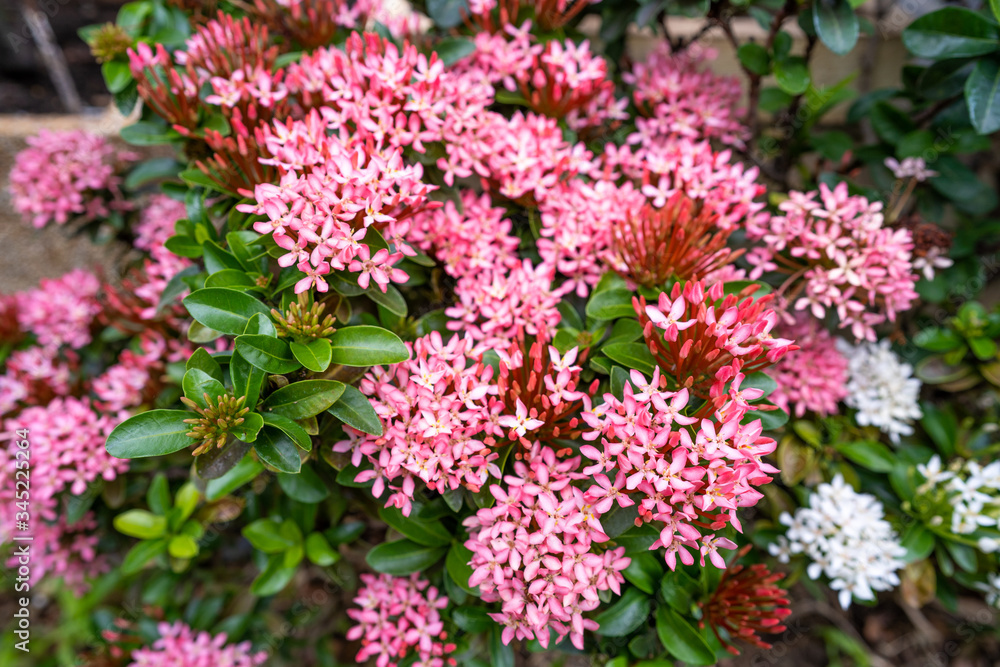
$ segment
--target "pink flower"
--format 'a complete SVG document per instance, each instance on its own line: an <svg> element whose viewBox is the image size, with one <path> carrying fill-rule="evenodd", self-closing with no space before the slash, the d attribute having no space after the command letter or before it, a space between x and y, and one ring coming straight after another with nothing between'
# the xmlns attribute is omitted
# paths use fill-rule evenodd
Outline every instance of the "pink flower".
<svg viewBox="0 0 1000 667"><path fill-rule="evenodd" d="M499 425L510 429L520 437L524 436L527 431L535 430L544 425L545 421L529 418L527 409L521 400L517 398L516 403L516 416L501 416L498 420Z"/></svg>
<svg viewBox="0 0 1000 667"><path fill-rule="evenodd" d="M163 622L157 625L160 637L149 646L136 650L132 653L130 667L212 667L225 665L229 667L255 667L264 663L268 656L264 651L253 653L249 641L236 644L226 644L227 635L223 633L214 636L206 632L197 632L178 620L174 624Z"/></svg>

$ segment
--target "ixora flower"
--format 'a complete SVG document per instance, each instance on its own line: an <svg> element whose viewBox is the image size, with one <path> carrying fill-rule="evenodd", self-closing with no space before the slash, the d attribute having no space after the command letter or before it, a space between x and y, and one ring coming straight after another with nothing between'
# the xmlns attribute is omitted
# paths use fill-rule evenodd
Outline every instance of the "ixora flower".
<svg viewBox="0 0 1000 667"><path fill-rule="evenodd" d="M160 637L149 646L132 651L130 667L220 667L224 665L234 667L253 667L264 664L268 657L266 652L252 652L250 643L226 644L227 637L225 633L214 635L194 630L182 622L178 621L173 623L160 623L157 627Z"/></svg>
<svg viewBox="0 0 1000 667"><path fill-rule="evenodd" d="M891 352L889 340L883 340L878 343L868 343L854 347L842 343L841 350L848 359L848 375L846 405L857 410L855 418L860 426L875 426L887 434L894 443L898 443L901 435L913 434L912 421L922 416L919 400L921 381L912 376L913 368Z"/></svg>
<svg viewBox="0 0 1000 667"><path fill-rule="evenodd" d="M609 540L599 521L592 499L572 483L588 477L579 471L580 457L559 459L551 448L536 446L525 459L514 463L514 473L505 478L506 486L492 485L489 491L497 501L493 507L481 509L463 522L471 535L465 546L472 551L470 586L478 586L485 602L502 602L500 611L489 615L502 626L501 640L506 644L515 639L537 639L543 647L548 647L553 633L557 642L568 636L575 647L583 649L583 631L597 629L599 624L583 615L600 605L599 593L606 591L620 592L624 578L621 573L630 563L622 547L601 550L593 545Z"/></svg>
<svg viewBox="0 0 1000 667"><path fill-rule="evenodd" d="M906 564L902 559L906 552L889 523L883 518L884 512L882 505L874 496L857 492L838 474L832 482L820 484L810 498L807 506L798 508L794 514L782 513L780 520L789 530L768 548L782 562L788 562L790 555L805 554L812 561L806 570L810 578L816 579L822 574L828 577L842 607L847 610L852 599L874 600L876 591L890 590L901 583L896 572Z"/></svg>
<svg viewBox="0 0 1000 667"><path fill-rule="evenodd" d="M27 139L28 147L16 156L14 166L10 173L10 185L14 209L39 229L51 223L64 225L72 218L92 220L129 207L121 192L122 172L128 163L139 158L137 154L119 149L102 137L80 131L56 132L43 130L37 135Z"/></svg>
<svg viewBox="0 0 1000 667"><path fill-rule="evenodd" d="M931 503L937 512L941 512L938 519L955 535L972 535L984 528L989 532L976 541L979 549L985 553L992 553L1000 550L1000 543L996 535L997 518L1000 507L1000 461L993 461L984 466L973 460L956 459L945 469L939 456L935 454L928 462L917 466L917 471L925 480L917 489L917 494Z"/></svg>
<svg viewBox="0 0 1000 667"><path fill-rule="evenodd" d="M709 627L726 650L737 656L740 651L728 642L740 640L768 650L772 646L760 638L759 634L777 634L784 631L783 619L791 614L787 592L777 585L785 576L779 573L771 573L766 565L760 563L747 566L737 563L752 549L749 545L740 549L734 562L726 568L718 585L711 597L700 605L704 615L700 625ZM726 633L728 640L721 635L720 631Z"/></svg>
<svg viewBox="0 0 1000 667"><path fill-rule="evenodd" d="M359 664L374 658L380 667L395 667L401 663L407 664L415 656L419 664L428 667L455 666L457 661L449 655L456 649L455 643L448 643L443 620L440 612L448 606L448 599L417 574L407 577L361 574L362 585L354 601L359 607L346 612L357 624L346 633L349 640L361 640L362 647L355 658Z"/></svg>
<svg viewBox="0 0 1000 667"><path fill-rule="evenodd" d="M918 278L913 262L913 239L909 229L885 227L881 202L869 202L865 197L849 195L846 182L831 189L822 183L818 192L805 193L793 192L780 206L784 216L775 216L767 226L753 225L747 228L748 238L764 242L747 253L747 259L754 267L750 278L759 278L765 271L776 271L790 276L779 291L797 310L807 310L821 320L828 310L834 310L842 328L848 328L857 340L876 341L875 326L896 319L897 313L908 310L918 297L913 287Z"/></svg>
<svg viewBox="0 0 1000 667"><path fill-rule="evenodd" d="M798 417L803 417L808 410L822 416L837 414L839 402L849 395L847 384L848 358L840 352L836 339L816 321L808 316L800 314L791 326L779 328L782 332L795 341L800 348L784 356L769 372L778 386L768 399L784 410Z"/></svg>

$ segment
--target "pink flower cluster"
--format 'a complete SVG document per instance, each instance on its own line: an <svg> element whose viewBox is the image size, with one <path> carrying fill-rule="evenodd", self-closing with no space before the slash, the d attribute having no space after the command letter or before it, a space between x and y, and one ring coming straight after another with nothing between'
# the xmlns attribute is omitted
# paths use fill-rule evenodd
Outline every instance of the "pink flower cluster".
<svg viewBox="0 0 1000 667"><path fill-rule="evenodd" d="M622 187L606 180L585 181L580 179L573 179L550 190L539 206L541 237L536 244L544 266L550 266L567 279L565 287L583 298L598 282L609 264L614 227L643 205L646 198L627 181Z"/></svg>
<svg viewBox="0 0 1000 667"><path fill-rule="evenodd" d="M740 424L748 412L756 409L748 403L763 396L762 389L740 389L744 376L738 373L732 380L721 406L709 417L688 416L690 396L689 390L667 391L662 388L667 383L656 368L650 381L633 369L622 399L606 393L604 402L582 416L591 429L583 434L585 441L600 441L600 446L585 445L580 452L594 463L582 470L598 483L587 490L598 518L616 505L624 507L639 503L637 524L652 523L659 529L659 538L650 549L666 548L666 563L674 570L678 558L688 566L695 561L688 548L698 553L703 567L706 555L717 568L727 567L718 548L735 548L735 543L715 533L729 524L741 530L736 508L755 505L763 495L754 488L769 482L776 469L761 458L775 450L775 440L762 436L761 420Z"/></svg>
<svg viewBox="0 0 1000 667"><path fill-rule="evenodd" d="M91 220L128 207L120 188L122 182L121 173L128 162L139 159L135 153L118 149L104 138L81 131L53 132L42 130L39 134L27 139L28 147L18 154L10 174L10 185L14 209L39 229L53 222L62 226L75 216Z"/></svg>
<svg viewBox="0 0 1000 667"><path fill-rule="evenodd" d="M139 313L145 319L150 320L156 317L158 304L163 291L171 278L191 264L190 260L176 255L165 248L165 241L175 234L175 223L187 216L184 204L163 195L154 195L140 213L139 221L135 229L135 247L149 254L149 258L144 261L142 274L143 282L134 288L134 294L149 305Z"/></svg>
<svg viewBox="0 0 1000 667"><path fill-rule="evenodd" d="M740 375L761 370L777 362L786 354L797 349L791 340L775 337L770 333L778 321L778 313L767 308L774 295L752 299L757 286L751 285L738 294L724 294L724 284L716 283L706 290L704 281L688 281L682 286L676 282L670 292L661 292L655 305L646 305L645 297L633 298L633 305L643 326L643 336L660 369L682 387L689 389L698 397L711 399L703 409L721 409L727 398L726 384Z"/></svg>
<svg viewBox="0 0 1000 667"><path fill-rule="evenodd" d="M31 523L32 548L31 559L30 585L47 580L61 580L62 584L77 594L81 594L88 589L87 580L98 576L110 570L110 563L96 552L99 540L98 524L93 513L89 512L73 524L69 524L65 516L61 516L53 522L35 521ZM8 559L7 566L14 568L20 564L15 554Z"/></svg>
<svg viewBox="0 0 1000 667"><path fill-rule="evenodd" d="M897 313L909 309L917 298L914 286L919 278L912 264L913 239L908 228L885 228L881 202L869 202L865 197L849 195L846 182L832 189L821 183L819 192L804 193L794 192L779 207L785 215L773 217L770 224L748 226L748 236L764 244L748 252L747 259L755 267L750 277L757 278L768 270L791 274L781 291L796 310L809 310L816 318L824 318L828 309L835 310L842 328L849 328L858 340L876 340L874 327L888 321L895 321Z"/></svg>
<svg viewBox="0 0 1000 667"><path fill-rule="evenodd" d="M395 667L415 656L416 663L424 667L440 667L456 665L456 660L448 656L456 649L455 643L448 643L440 611L447 607L449 600L416 573L407 577L361 574L362 585L354 601L360 608L347 610L348 616L357 623L346 635L349 640L361 640L362 646L356 657L358 665L374 657L377 667Z"/></svg>
<svg viewBox="0 0 1000 667"><path fill-rule="evenodd" d="M742 226L761 228L767 225L769 214L764 210L765 203L757 200L766 190L757 180L759 171L755 166L747 169L740 163L731 162L731 151L714 152L708 141L697 141L686 138L668 138L658 141L633 137L629 141L635 140L637 146L606 144L603 159L604 168L610 178L620 170L621 174L641 184L642 191L656 208L664 206L673 194L681 190L689 198L703 201L707 209L718 216L717 224L722 230Z"/></svg>
<svg viewBox="0 0 1000 667"><path fill-rule="evenodd" d="M477 493L490 477L499 477L500 471L496 464L499 455L491 447L495 438L503 437L497 421L500 407L490 397L498 392L492 380L493 369L478 362L470 353L473 341L455 335L446 345L437 332L414 341L410 360L386 369L374 367L361 382L360 390L369 397L384 426L383 436L377 437L345 427L349 439L334 445L334 452L352 452L352 465L359 466L367 460L373 467L358 474L356 482L375 480L372 494L379 499L387 487L391 492L385 505L399 507L405 516L409 514L417 480L440 493L464 486Z"/></svg>
<svg viewBox="0 0 1000 667"><path fill-rule="evenodd" d="M42 279L38 288L18 293L18 323L22 330L34 334L39 345L53 349L64 345L74 348L82 348L91 341L91 329L95 318L102 310L97 298L102 286L97 277L87 271L76 269L56 279Z"/></svg>
<svg viewBox="0 0 1000 667"><path fill-rule="evenodd" d="M492 349L504 349L522 333L530 335L545 334L559 323L561 317L557 307L562 297L568 290L567 285L553 288L554 267L545 265L534 266L526 259L509 268L500 266L466 275L459 279L454 292L459 302L444 311L452 319L447 326L451 331L459 331L477 341L477 352Z"/></svg>
<svg viewBox="0 0 1000 667"><path fill-rule="evenodd" d="M82 494L90 483L98 479L113 480L128 469L128 460L113 458L104 448L106 438L116 423L110 416L97 414L87 398L58 397L45 406L31 406L22 410L18 416L6 418L3 422L6 445L0 453L4 463L4 484L0 492L5 498L4 511L11 506L5 499L14 497L14 459L17 446L14 436L17 430L26 429L30 432L32 480L31 497L35 512L47 520L54 520L58 514L58 495L66 489L74 495Z"/></svg>
<svg viewBox="0 0 1000 667"><path fill-rule="evenodd" d="M786 355L768 372L778 385L775 391L769 396L769 400L796 417L803 417L808 410L823 416L838 413L838 403L848 395L847 384L848 361L839 350L834 337L816 321L800 314L793 325L783 330L786 335L795 340L800 349Z"/></svg>
<svg viewBox="0 0 1000 667"><path fill-rule="evenodd" d="M499 267L509 267L518 264L517 251L520 240L511 234L512 223L504 218L505 210L491 205L488 194L477 195L473 190L462 190L460 194L460 207L451 200L445 202L444 207L419 213L413 217L407 240L425 253L431 253L443 266L444 271L451 276L457 278L480 271L486 271Z"/></svg>
<svg viewBox="0 0 1000 667"><path fill-rule="evenodd" d="M130 667L255 667L264 663L268 657L265 651L254 653L249 642L226 645L227 636L224 632L214 636L204 631L198 632L178 620L173 623L160 623L157 627L160 637L150 646L132 651Z"/></svg>
<svg viewBox="0 0 1000 667"><path fill-rule="evenodd" d="M472 551L470 586L479 586L484 602L502 602L500 611L489 615L503 626L502 639L505 644L515 639L536 639L547 648L554 630L557 643L568 635L575 647L583 649L583 631L597 629L599 624L583 615L600 606L600 594L608 590L618 594L624 578L621 572L630 564L623 547L603 549L594 545L609 541L600 523L596 497L573 484L588 477L579 471L580 457L560 460L551 448L536 446L525 459L514 464L515 473L504 478L506 486L494 485L489 488L497 503L464 520L471 538L464 544Z"/></svg>
<svg viewBox="0 0 1000 667"><path fill-rule="evenodd" d="M127 349L122 351L116 363L108 367L104 373L93 379L91 389L98 400L97 405L102 411L124 419L128 415L121 412L127 409L136 407L147 401L152 400L162 385L159 377L166 371L165 362L185 359L189 354L168 354L168 342L160 335L152 331L147 331L140 335L137 350Z"/></svg>
<svg viewBox="0 0 1000 667"><path fill-rule="evenodd" d="M644 144L666 137L687 138L693 140L712 139L741 149L750 134L741 120L742 111L738 109L743 92L737 77L723 77L700 67L704 62L715 58L715 51L696 45L678 54L672 54L668 44L662 41L645 62L635 64L632 71L623 74L623 80L633 85L633 98L642 117L636 118L637 134L630 142ZM699 54L691 55L696 48Z"/></svg>

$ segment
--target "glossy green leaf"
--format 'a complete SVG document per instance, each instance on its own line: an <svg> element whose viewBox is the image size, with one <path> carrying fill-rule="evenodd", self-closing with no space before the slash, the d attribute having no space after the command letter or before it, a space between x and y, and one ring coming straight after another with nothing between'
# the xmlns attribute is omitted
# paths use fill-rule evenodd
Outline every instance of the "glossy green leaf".
<svg viewBox="0 0 1000 667"><path fill-rule="evenodd" d="M830 50L839 55L845 55L853 49L859 37L859 22L856 14L847 0L818 0L813 7L813 23L817 34L820 39Z"/></svg>
<svg viewBox="0 0 1000 667"><path fill-rule="evenodd" d="M409 352L399 337L387 330L373 326L362 325L343 328L335 332L331 338L332 363L347 366L360 367L398 363L409 359Z"/></svg>
<svg viewBox="0 0 1000 667"><path fill-rule="evenodd" d="M314 379L291 383L272 392L261 404L261 410L271 412L295 420L301 420L318 414L336 403L345 390L345 385L339 381L331 380Z"/></svg>
<svg viewBox="0 0 1000 667"><path fill-rule="evenodd" d="M767 51L762 45L752 42L748 42L740 45L737 54L740 62L746 70L754 74L764 76L770 72L770 57Z"/></svg>
<svg viewBox="0 0 1000 667"><path fill-rule="evenodd" d="M292 439L279 429L269 426L263 426L253 446L254 450L261 461L280 472L297 473L301 470L301 460L298 449Z"/></svg>
<svg viewBox="0 0 1000 667"><path fill-rule="evenodd" d="M190 535L175 535L170 538L168 545L168 552L173 558L186 559L194 558L199 552L199 548L196 539L191 536Z"/></svg>
<svg viewBox="0 0 1000 667"><path fill-rule="evenodd" d="M633 293L626 289L611 289L593 295L586 305L586 315L590 318L598 320L610 320L624 317L629 318L637 316L632 304Z"/></svg>
<svg viewBox="0 0 1000 667"><path fill-rule="evenodd" d="M661 641L671 654L690 665L712 665L716 663L715 654L700 633L684 618L667 606L661 606L656 613L656 625L657 633Z"/></svg>
<svg viewBox="0 0 1000 667"><path fill-rule="evenodd" d="M200 369L221 383L223 380L223 375L221 367L217 360L212 357L205 348L197 348L193 354L188 359L185 366L186 371L195 368Z"/></svg>
<svg viewBox="0 0 1000 667"><path fill-rule="evenodd" d="M902 37L904 43L911 53L919 57L933 59L972 57L991 53L997 50L1000 31L996 22L979 13L958 7L946 7L919 17L904 30Z"/></svg>
<svg viewBox="0 0 1000 667"><path fill-rule="evenodd" d="M258 401L260 392L266 379L266 373L249 362L239 352L234 352L230 361L230 373L235 395L245 397L244 406L254 408Z"/></svg>
<svg viewBox="0 0 1000 667"><path fill-rule="evenodd" d="M377 436L381 436L383 432L382 422L368 398L361 393L356 387L348 385L340 397L326 412L336 417L349 426L362 432Z"/></svg>
<svg viewBox="0 0 1000 667"><path fill-rule="evenodd" d="M403 516L401 510L395 507L384 507L378 510L380 518L388 525L407 538L419 544L432 547L444 546L451 543L452 537L440 521L426 521L418 519L412 515L408 517Z"/></svg>
<svg viewBox="0 0 1000 667"><path fill-rule="evenodd" d="M791 95L799 95L805 93L811 81L810 73L806 61L800 57L789 57L784 59L776 60L774 67L775 78L781 90Z"/></svg>
<svg viewBox="0 0 1000 667"><path fill-rule="evenodd" d="M313 468L309 466L303 466L298 474L278 473L277 477L279 485L288 496L297 502L309 504L316 504L326 499L330 494L329 489Z"/></svg>
<svg viewBox="0 0 1000 667"><path fill-rule="evenodd" d="M282 533L280 523L274 519L264 518L253 522L245 526L240 533L258 550L270 554L283 552L295 545L295 541Z"/></svg>
<svg viewBox="0 0 1000 667"><path fill-rule="evenodd" d="M874 472L887 473L891 471L896 463L896 459L891 450L881 443L874 441L859 441L837 445L837 450L850 460Z"/></svg>
<svg viewBox="0 0 1000 667"><path fill-rule="evenodd" d="M329 340L322 338L311 341L307 345L293 341L289 343L291 351L295 358L307 369L319 373L325 371L330 365L332 358L331 344Z"/></svg>
<svg viewBox="0 0 1000 667"><path fill-rule="evenodd" d="M266 335L256 334L246 334L235 337L235 350L238 354L252 365L268 373L277 374L284 374L293 372L301 367L299 363L293 356L287 343L281 340Z"/></svg>
<svg viewBox="0 0 1000 667"><path fill-rule="evenodd" d="M163 536L167 529L167 518L142 509L132 509L116 516L113 521L114 528L123 534L145 540L155 539Z"/></svg>
<svg viewBox="0 0 1000 667"><path fill-rule="evenodd" d="M290 583L296 572L296 567L286 567L281 556L272 556L263 572L253 581L250 591L255 595L261 597L266 597L274 595L281 591Z"/></svg>
<svg viewBox="0 0 1000 667"><path fill-rule="evenodd" d="M655 360L646 345L641 343L618 343L604 346L600 349L607 357L629 369L636 369L648 377L652 377L656 364Z"/></svg>
<svg viewBox="0 0 1000 667"><path fill-rule="evenodd" d="M321 533L312 533L307 538L305 544L305 552L308 559L312 562L322 567L333 565L341 559L340 553L335 550Z"/></svg>
<svg viewBox="0 0 1000 667"><path fill-rule="evenodd" d="M245 292L223 288L206 288L196 291L184 298L184 304L193 318L204 326L228 335L238 335L243 333L250 318L255 314L260 313L267 316L270 310L265 304Z"/></svg>
<svg viewBox="0 0 1000 667"><path fill-rule="evenodd" d="M245 456L237 465L220 477L207 482L205 494L208 501L215 501L228 495L257 477L265 468L251 456Z"/></svg>
<svg viewBox="0 0 1000 667"><path fill-rule="evenodd" d="M1000 62L995 58L987 58L979 60L965 84L965 97L973 126L979 134L991 134L1000 128Z"/></svg>
<svg viewBox="0 0 1000 667"><path fill-rule="evenodd" d="M310 436L302 426L295 421L285 416L270 412L266 412L261 415L265 424L277 428L283 432L300 448L306 451L312 451L312 441Z"/></svg>
<svg viewBox="0 0 1000 667"><path fill-rule="evenodd" d="M446 569L450 578L461 588L468 593L478 597L480 594L478 588L469 586L469 580L474 571L470 564L473 555L471 551L461 543L456 541L450 546L446 558Z"/></svg>
<svg viewBox="0 0 1000 667"><path fill-rule="evenodd" d="M184 420L194 417L194 413L183 410L153 410L134 415L117 426L108 437L106 449L114 457L127 459L166 455L193 445L195 441L185 435L192 429Z"/></svg>
<svg viewBox="0 0 1000 667"><path fill-rule="evenodd" d="M213 403L226 393L225 388L221 382L199 368L191 368L183 375L182 386L185 397L193 401L203 408L207 407L206 394Z"/></svg>
<svg viewBox="0 0 1000 667"><path fill-rule="evenodd" d="M595 632L600 635L612 637L621 637L626 636L635 630L648 620L651 606L651 599L637 588L627 587L620 598L597 615L594 619L600 626Z"/></svg>
<svg viewBox="0 0 1000 667"><path fill-rule="evenodd" d="M381 573L397 576L407 575L425 570L437 562L447 551L447 547L431 547L423 545L405 539L396 541L383 543L376 546L367 554L366 561L373 569Z"/></svg>

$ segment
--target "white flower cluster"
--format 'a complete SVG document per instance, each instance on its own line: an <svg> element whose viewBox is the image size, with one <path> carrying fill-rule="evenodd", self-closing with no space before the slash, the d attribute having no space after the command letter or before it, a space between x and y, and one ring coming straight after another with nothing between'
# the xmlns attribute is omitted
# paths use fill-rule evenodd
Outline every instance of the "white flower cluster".
<svg viewBox="0 0 1000 667"><path fill-rule="evenodd" d="M918 473L926 480L918 489L919 495L943 491L951 514L950 529L956 535L972 534L980 527L997 527L1000 514L1000 461L993 461L984 467L973 461L960 462L948 469L943 469L939 455L934 455L928 462L917 466ZM984 536L979 542L979 548L986 553L1000 550L1000 540Z"/></svg>
<svg viewBox="0 0 1000 667"><path fill-rule="evenodd" d="M873 495L858 493L838 475L832 482L819 485L809 502L809 506L797 509L794 516L783 512L779 520L788 527L787 533L769 546L769 552L785 563L794 554L805 553L812 561L806 570L810 578L815 579L824 573L831 581L831 588L838 591L839 602L846 610L854 596L862 601L875 599L875 591L890 590L901 582L896 573L905 563L901 559L906 553L889 523L883 517L883 506Z"/></svg>
<svg viewBox="0 0 1000 667"><path fill-rule="evenodd" d="M1000 574L988 574L986 582L977 583L975 587L984 592L986 604L996 607L1000 607Z"/></svg>
<svg viewBox="0 0 1000 667"><path fill-rule="evenodd" d="M901 360L890 350L888 339L875 343L867 343L857 346L846 346L841 350L848 359L848 376L846 405L857 410L856 421L861 426L873 425L889 435L893 443L898 443L900 435L910 435L913 431L911 421L921 417L922 413L918 402L921 385L919 379L912 377L913 368Z"/></svg>

